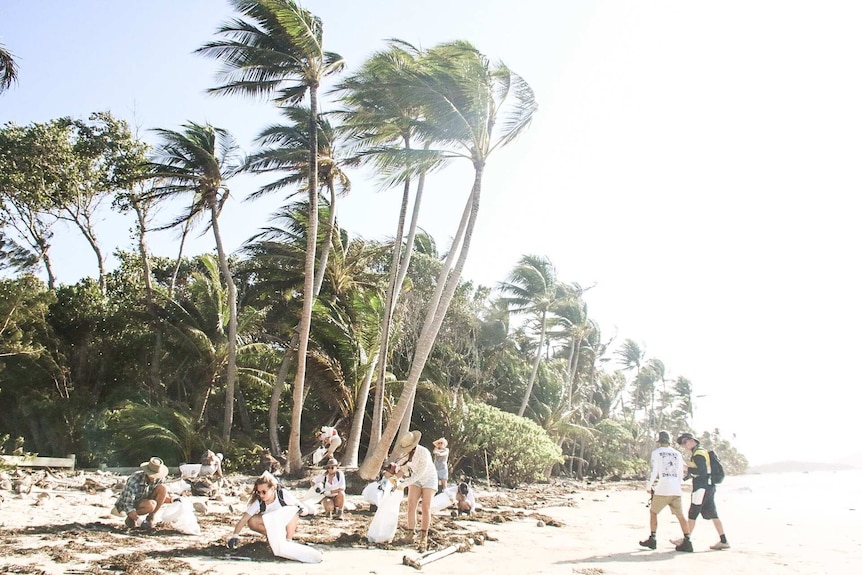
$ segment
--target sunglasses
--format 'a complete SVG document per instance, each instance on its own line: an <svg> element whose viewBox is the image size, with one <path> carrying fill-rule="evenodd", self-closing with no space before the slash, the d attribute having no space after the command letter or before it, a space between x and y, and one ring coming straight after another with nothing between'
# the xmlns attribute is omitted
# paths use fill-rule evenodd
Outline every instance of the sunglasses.
<svg viewBox="0 0 862 575"><path fill-rule="evenodd" d="M335 469L338 467L334 466L327 466L327 469Z"/></svg>
<svg viewBox="0 0 862 575"><path fill-rule="evenodd" d="M257 494L262 495L266 494L269 490L269 488L265 488L267 489L259 490L260 489L256 490L256 492Z"/></svg>

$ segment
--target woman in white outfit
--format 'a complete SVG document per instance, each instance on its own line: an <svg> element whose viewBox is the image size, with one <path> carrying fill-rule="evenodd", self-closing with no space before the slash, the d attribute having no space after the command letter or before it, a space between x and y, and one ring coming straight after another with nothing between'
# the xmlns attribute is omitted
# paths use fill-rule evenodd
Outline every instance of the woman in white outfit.
<svg viewBox="0 0 862 575"><path fill-rule="evenodd" d="M428 531L430 527L431 512L430 508L431 502L437 491L438 477L432 456L429 450L419 444L421 437L421 431L412 431L402 436L398 442L396 450L396 477L404 479L403 484L408 487L407 529L414 533L414 542L418 543L418 551L423 552L428 548ZM416 513L420 499L422 507L421 533L416 533Z"/></svg>

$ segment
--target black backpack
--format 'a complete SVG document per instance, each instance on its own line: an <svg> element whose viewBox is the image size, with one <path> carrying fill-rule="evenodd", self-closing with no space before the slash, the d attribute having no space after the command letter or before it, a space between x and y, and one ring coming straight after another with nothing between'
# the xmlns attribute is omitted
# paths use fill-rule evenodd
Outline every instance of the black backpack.
<svg viewBox="0 0 862 575"><path fill-rule="evenodd" d="M279 501L282 507L286 506L283 493L281 488L276 488L276 494ZM259 503L260 509L259 513L263 514L266 508L266 503L262 499L258 499Z"/></svg>
<svg viewBox="0 0 862 575"><path fill-rule="evenodd" d="M713 450L709 450L708 453L710 461L710 476L712 484L721 484L725 477L725 472L718 454Z"/></svg>

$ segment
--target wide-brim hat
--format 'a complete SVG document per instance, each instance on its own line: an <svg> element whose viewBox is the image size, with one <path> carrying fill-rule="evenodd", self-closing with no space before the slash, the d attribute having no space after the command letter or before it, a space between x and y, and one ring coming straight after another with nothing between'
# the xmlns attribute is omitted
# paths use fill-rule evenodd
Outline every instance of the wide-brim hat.
<svg viewBox="0 0 862 575"><path fill-rule="evenodd" d="M420 431L417 430L410 432L403 435L399 440L397 445L398 447L398 451L402 453L408 453L418 446L422 435Z"/></svg>
<svg viewBox="0 0 862 575"><path fill-rule="evenodd" d="M437 446L444 447L444 448L448 446L448 442L445 438L441 437L433 442L433 445Z"/></svg>
<svg viewBox="0 0 862 575"><path fill-rule="evenodd" d="M339 464L338 461L334 458L329 458L325 463L326 467L332 466L336 466L336 468Z"/></svg>
<svg viewBox="0 0 862 575"><path fill-rule="evenodd" d="M685 432L680 435L677 439L677 444L681 445L684 441L688 439L692 439L697 442L699 443L698 441L691 433Z"/></svg>
<svg viewBox="0 0 862 575"><path fill-rule="evenodd" d="M165 477L168 473L168 468L160 458L156 457L152 457L148 462L143 462L140 466L147 476L154 479L160 479Z"/></svg>

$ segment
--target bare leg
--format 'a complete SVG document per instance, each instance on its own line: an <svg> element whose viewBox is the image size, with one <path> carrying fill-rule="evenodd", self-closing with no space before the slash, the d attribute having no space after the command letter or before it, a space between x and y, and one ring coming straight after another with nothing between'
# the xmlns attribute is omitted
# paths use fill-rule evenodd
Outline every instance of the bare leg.
<svg viewBox="0 0 862 575"><path fill-rule="evenodd" d="M422 494L422 489L416 485L408 485L408 494L407 527L408 531L413 531L416 526L416 513L420 497Z"/></svg>
<svg viewBox="0 0 862 575"><path fill-rule="evenodd" d="M657 530L657 515L655 512L651 511L649 512L650 518L650 531L654 534Z"/></svg>
<svg viewBox="0 0 862 575"><path fill-rule="evenodd" d="M422 517L421 526L422 531L426 532L429 530L431 517L431 510L430 512L431 501L435 494L434 488L423 488L421 491Z"/></svg>

